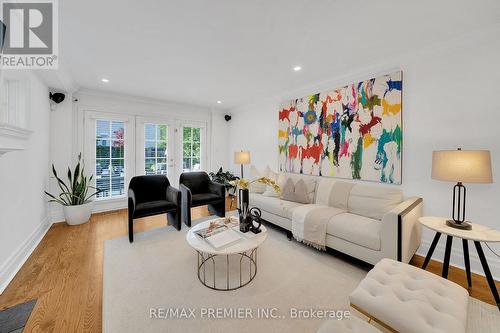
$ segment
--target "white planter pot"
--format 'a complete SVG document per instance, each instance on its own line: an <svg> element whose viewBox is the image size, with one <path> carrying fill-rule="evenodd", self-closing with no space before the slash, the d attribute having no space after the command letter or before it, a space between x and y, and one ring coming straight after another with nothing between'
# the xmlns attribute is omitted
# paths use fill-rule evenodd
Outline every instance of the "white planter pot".
<svg viewBox="0 0 500 333"><path fill-rule="evenodd" d="M90 218L92 211L93 206L93 202L90 202L82 205L70 206L63 206L63 209L66 221L68 225L79 225L87 222Z"/></svg>

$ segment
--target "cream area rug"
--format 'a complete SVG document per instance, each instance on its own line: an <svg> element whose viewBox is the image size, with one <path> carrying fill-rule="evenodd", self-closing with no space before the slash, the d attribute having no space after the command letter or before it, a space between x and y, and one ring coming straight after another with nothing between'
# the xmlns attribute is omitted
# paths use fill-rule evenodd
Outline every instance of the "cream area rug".
<svg viewBox="0 0 500 333"><path fill-rule="evenodd" d="M284 233L268 226L268 237L258 251L258 271L254 280L243 288L233 291L214 291L202 285L196 276L197 256L185 239L187 229L183 224L183 229L178 231L171 227L136 234L134 243L130 244L127 237L105 241L103 296L103 331L107 333L116 332L271 332L315 332L326 319L320 317L332 317L341 318L349 308L348 296L367 273L368 269L293 241L288 241ZM469 332L498 332L500 317L497 308L471 298L469 313Z"/></svg>

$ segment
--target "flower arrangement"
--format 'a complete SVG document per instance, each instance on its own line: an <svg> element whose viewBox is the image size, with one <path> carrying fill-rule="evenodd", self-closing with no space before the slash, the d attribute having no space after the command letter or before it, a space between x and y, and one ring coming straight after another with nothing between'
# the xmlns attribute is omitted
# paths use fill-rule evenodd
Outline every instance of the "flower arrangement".
<svg viewBox="0 0 500 333"><path fill-rule="evenodd" d="M281 190L280 186L273 180L267 177L260 177L260 178L250 181L244 178L236 180L229 182L234 186L238 187L241 189L248 189L251 183L257 182L272 186L275 191L279 193Z"/></svg>

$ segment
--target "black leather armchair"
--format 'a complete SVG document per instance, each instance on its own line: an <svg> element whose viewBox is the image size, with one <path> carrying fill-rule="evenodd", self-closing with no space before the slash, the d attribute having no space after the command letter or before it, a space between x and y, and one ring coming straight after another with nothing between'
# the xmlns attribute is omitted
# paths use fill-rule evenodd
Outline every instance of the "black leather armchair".
<svg viewBox="0 0 500 333"><path fill-rule="evenodd" d="M133 219L150 216L166 213L168 222L179 230L181 229L181 192L170 185L168 178L163 175L150 175L148 176L137 176L132 178L129 185L128 194L128 219L129 241L133 243Z"/></svg>
<svg viewBox="0 0 500 333"><path fill-rule="evenodd" d="M195 207L204 205L208 205L209 211L211 213L223 217L225 216L225 186L221 184L216 183L211 180L206 172L189 172L187 173L182 173L180 177L179 184L180 191L182 192L182 214L184 222L189 228L191 225L191 207Z"/></svg>

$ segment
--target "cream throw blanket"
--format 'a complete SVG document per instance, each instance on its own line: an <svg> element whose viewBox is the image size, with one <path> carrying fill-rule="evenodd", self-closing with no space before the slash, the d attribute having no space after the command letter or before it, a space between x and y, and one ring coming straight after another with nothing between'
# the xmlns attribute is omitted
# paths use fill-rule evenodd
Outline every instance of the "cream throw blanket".
<svg viewBox="0 0 500 333"><path fill-rule="evenodd" d="M326 235L328 222L333 216L343 212L343 210L323 205L309 204L295 209L292 219L292 234L296 240L320 250L326 250Z"/></svg>

